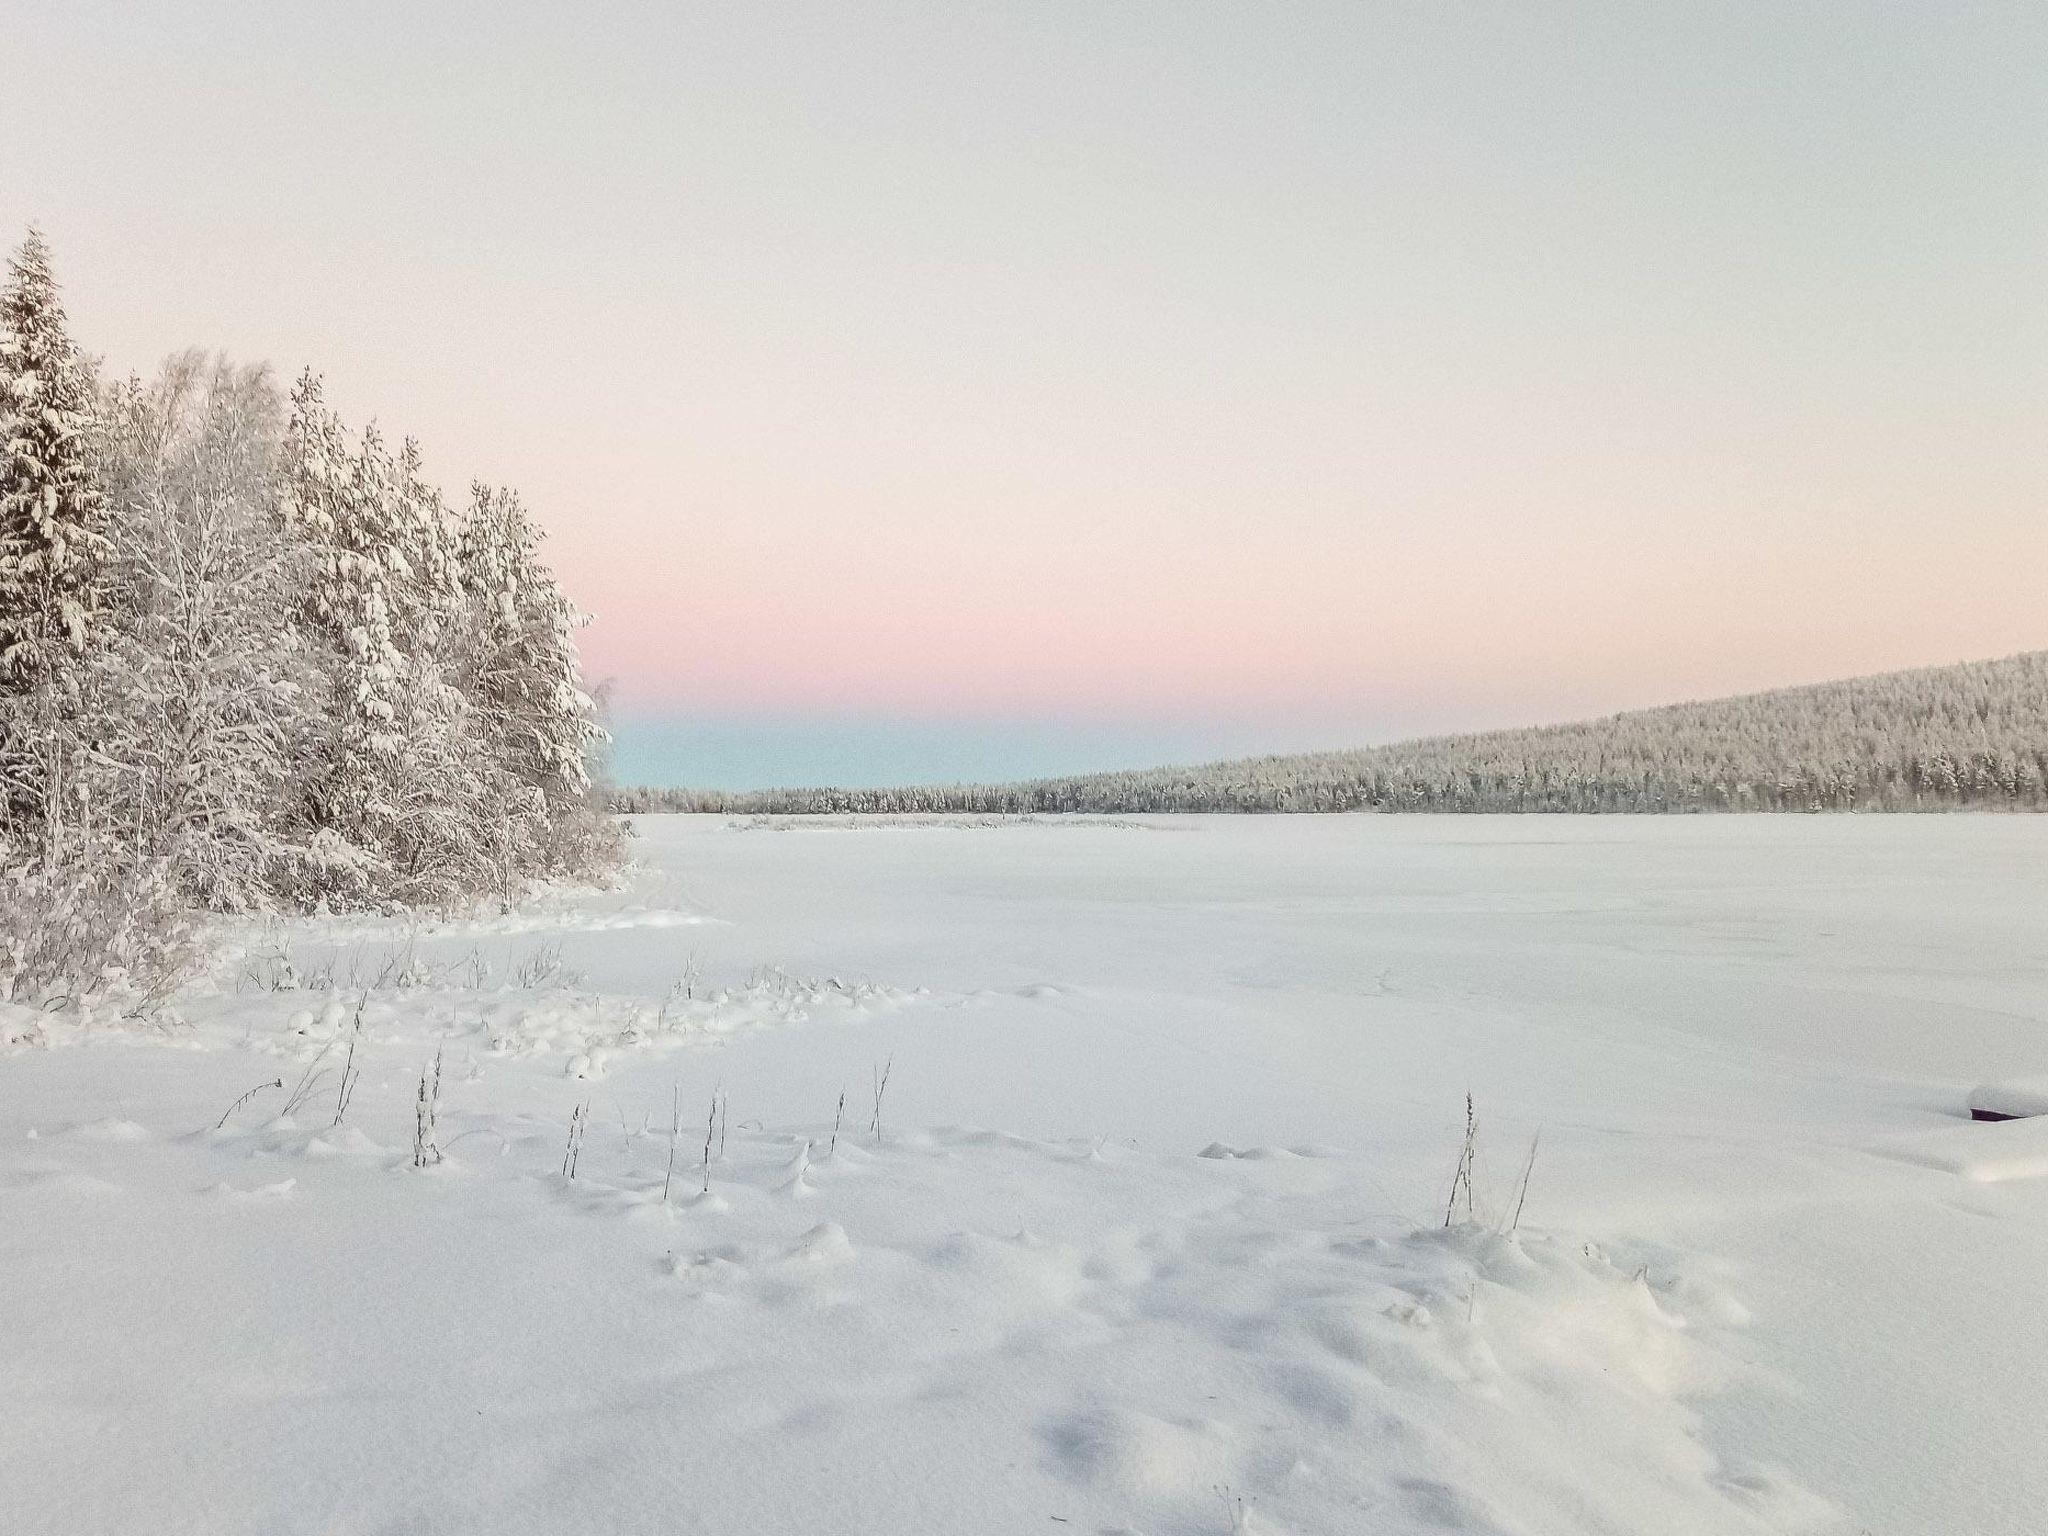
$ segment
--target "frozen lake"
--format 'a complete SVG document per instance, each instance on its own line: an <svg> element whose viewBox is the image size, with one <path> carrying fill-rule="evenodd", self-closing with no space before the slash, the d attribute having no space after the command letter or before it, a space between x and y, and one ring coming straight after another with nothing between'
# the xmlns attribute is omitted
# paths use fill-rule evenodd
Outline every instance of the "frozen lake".
<svg viewBox="0 0 2048 1536"><path fill-rule="evenodd" d="M389 923L299 922L263 936L183 1005L193 1027L172 1049L101 1040L8 1057L0 1074L0 1144L137 1193L297 1181L285 1202L308 1242L348 1246L405 1230L408 1073L440 1042L469 1075L448 1093L472 1140L452 1161L478 1195L453 1224L480 1264L503 1264L508 1224L550 1253L568 1213L557 1194L562 1124L578 1095L593 1095L592 1170L611 1200L633 1204L661 1180L671 1093L688 1119L716 1083L734 1107L730 1214L746 1243L795 1240L820 1222L862 1256L846 1286L878 1318L900 1305L868 1242L897 1261L950 1233L1042 1232L1097 1256L1021 1289L1051 1309L1037 1339L1065 1359L1051 1319L1120 1272L1110 1254L1209 1233L1215 1273L1174 1303L1238 1361L1248 1315L1258 1338L1323 1305L1322 1283L1225 1320L1210 1304L1260 1262L1245 1256L1286 1241L1337 1241L1335 1223L1426 1233L1442 1223L1470 1094L1480 1118L1473 1189L1481 1221L1498 1229L1521 1197L1532 1136L1541 1145L1528 1178L1523 1225L1629 1254L1713 1368L1657 1385L1670 1433L1537 1487L1558 1447L1468 1416L1457 1390L1412 1412L1463 1448L1436 1456L1461 1477L1425 1477L1373 1447L1377 1422L1408 1422L1368 1345L1325 1389L1285 1389L1259 1439L1211 1399L1171 1405L1117 1398L1119 1373L1144 1357L1136 1279L1111 1356L1044 1368L1043 1408L1005 1418L988 1404L1002 1373L963 1379L965 1443L909 1411L899 1421L939 1464L904 1485L829 1493L832 1478L776 1514L749 1475L709 1475L676 1529L1223 1531L1191 1499L1250 1494L1247 1530L1629 1531L1629 1510L1661 1507L1659 1531L2028 1532L2048 1505L2048 1180L1967 1177L1988 1132L1959 1118L1974 1082L2048 1070L2048 820L2027 817L1154 818L1129 823L731 824L723 818L644 818L626 891L408 933ZM6 1283L89 1327L62 1329L0 1355L0 1375L48 1390L102 1371L120 1319L161 1327L120 1300L122 1247L89 1200L51 1203L42 1229L9 1236ZM288 1079L336 1023L292 1024L315 992L264 990L288 950L300 981L367 991L373 1072L349 1158L309 1150L301 1127L165 1142L206 1122L281 1057ZM862 1205L845 1152L812 1178L799 1168L800 1222L783 1218L768 1172L825 1145L838 1094L865 1127L874 1071L889 1062L887 1158L924 1158L930 1235L894 1234L892 1207ZM1547 1365L1533 1343L1565 1314L1490 1339L1508 1402L1527 1389L1593 1435L1621 1436L1632 1411L1601 1403L1608 1342L1569 1349ZM53 1446L69 1498L99 1511L98 1529L145 1530L165 1509L78 1443L92 1416L0 1400ZM161 1529L481 1529L452 1507L405 1525L402 1500L351 1502L340 1471L294 1507L231 1499L216 1523ZM852 1432L726 1449L776 1477L888 1453ZM992 1147L1078 1149L1120 1171L1096 1197L996 1167ZM660 1432L706 1434L659 1393L600 1406L635 1445ZM785 1379L744 1375L745 1353L716 1363L743 1420L750 1393L839 1422ZM36 1256L82 1222L73 1250L100 1255L61 1295L38 1290ZM619 1239L672 1257L703 1214L653 1210L668 1224ZM592 1518L586 1493L556 1488L520 1523L495 1507L498 1525ZM1217 1237L1207 1179L1243 1180L1243 1224ZM275 1455L340 1432L321 1417L280 1431ZM675 1297L637 1293L619 1307L659 1330ZM417 985L376 985L384 958L409 951ZM797 1335L829 1353L845 1341L809 1314ZM1142 1237L1137 1213L1156 1203L1165 1226ZM523 1381L520 1345L502 1344L511 1381Z"/></svg>

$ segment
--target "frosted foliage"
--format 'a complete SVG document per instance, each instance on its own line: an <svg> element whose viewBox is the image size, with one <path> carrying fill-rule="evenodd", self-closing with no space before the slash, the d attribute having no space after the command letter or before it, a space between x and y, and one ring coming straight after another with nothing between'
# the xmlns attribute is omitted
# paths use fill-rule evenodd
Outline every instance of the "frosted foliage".
<svg viewBox="0 0 2048 1536"><path fill-rule="evenodd" d="M514 491L473 486L471 507L457 554L467 608L463 634L468 646L468 690L493 746L492 758L507 772L526 811L525 830L538 840L535 853L545 867L567 874L591 857L585 844L608 834L578 809L591 803L590 759L609 739L597 723L595 703L584 687L574 635L586 619L562 594L538 556L539 535Z"/></svg>
<svg viewBox="0 0 2048 1536"><path fill-rule="evenodd" d="M326 664L327 700L319 774L309 786L311 881L300 897L349 905L448 901L483 892L511 895L534 876L591 876L616 862L615 836L592 792L588 755L605 740L582 688L573 640L575 614L536 555L537 536L510 491L483 496L459 529L424 477L419 447L408 439L394 459L373 426L344 457L346 438L310 375L301 380L284 443L284 528L299 530L314 553L305 620Z"/></svg>
<svg viewBox="0 0 2048 1536"><path fill-rule="evenodd" d="M0 408L7 444L0 470L0 814L0 986L61 1001L111 987L143 998L183 952L170 938L177 912L434 905L516 897L538 877L604 878L617 862L616 832L593 791L590 760L605 739L579 677L572 609L537 556L537 534L510 492L497 492L468 530L455 524L410 438L394 454L374 425L353 435L326 404L320 377L307 370L284 395L268 370L189 352L171 358L154 378L100 386L67 337L46 247L31 234L0 300ZM101 920L107 903L122 890L139 894L119 922Z"/></svg>
<svg viewBox="0 0 2048 1536"><path fill-rule="evenodd" d="M24 689L84 649L98 603L97 583L106 547L104 509L91 464L96 421L89 376L70 339L44 241L32 230L10 265L7 284L0 294L0 680L12 690Z"/></svg>
<svg viewBox="0 0 2048 1536"><path fill-rule="evenodd" d="M298 543L276 539L269 512L282 402L266 368L236 366L195 352L173 358L147 388L135 381L110 393L104 475L121 536L106 645L98 661L91 711L113 767L100 773L99 811L176 869L181 888L204 905L229 909L270 906L272 888L299 858L291 825L313 673L291 596L307 580L308 560Z"/></svg>

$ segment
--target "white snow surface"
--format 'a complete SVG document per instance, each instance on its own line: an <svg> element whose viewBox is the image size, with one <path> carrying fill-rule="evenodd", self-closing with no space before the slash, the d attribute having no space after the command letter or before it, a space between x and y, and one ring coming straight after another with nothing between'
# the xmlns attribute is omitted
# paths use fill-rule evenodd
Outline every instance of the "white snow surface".
<svg viewBox="0 0 2048 1536"><path fill-rule="evenodd" d="M1969 1123L1968 1085L2048 1068L2048 819L1950 818L1154 818L1139 824L893 824L851 836L759 837L719 817L643 819L631 885L468 921L223 925L216 968L154 1033L100 1021L0 1055L0 1530L24 1533L1144 1533L1490 1533L2035 1532L2048 1502L2047 1122ZM438 1163L412 1166L419 1079L439 1053ZM1452 1196L1470 1093L1479 1124L1472 1200ZM589 1104L574 1180L562 1173L571 1112Z"/></svg>
<svg viewBox="0 0 2048 1536"><path fill-rule="evenodd" d="M1990 1183L2013 1179L2048 1177L2048 1119L2030 1117L2003 1122L1979 1123L1902 1138L1891 1150L1895 1156L1940 1168L1978 1182Z"/></svg>

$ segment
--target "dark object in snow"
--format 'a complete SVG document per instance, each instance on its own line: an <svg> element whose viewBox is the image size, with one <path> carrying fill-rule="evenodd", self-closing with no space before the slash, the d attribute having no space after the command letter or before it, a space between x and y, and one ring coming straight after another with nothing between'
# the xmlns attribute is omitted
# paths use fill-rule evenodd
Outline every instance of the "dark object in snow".
<svg viewBox="0 0 2048 1536"><path fill-rule="evenodd" d="M1972 1090L1968 1097L1967 1106L1974 1121L1997 1122L2048 1115L2048 1078L2036 1077L1984 1084Z"/></svg>

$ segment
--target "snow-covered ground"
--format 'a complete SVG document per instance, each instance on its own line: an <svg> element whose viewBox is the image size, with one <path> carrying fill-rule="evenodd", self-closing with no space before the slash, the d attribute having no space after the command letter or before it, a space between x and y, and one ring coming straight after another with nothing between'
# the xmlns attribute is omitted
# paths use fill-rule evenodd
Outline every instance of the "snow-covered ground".
<svg viewBox="0 0 2048 1536"><path fill-rule="evenodd" d="M1972 1085L2048 1072L2048 819L1954 818L1254 818L815 825L656 817L642 823L632 888L471 923L314 922L226 930L218 969L159 1037L99 1024L0 1059L0 1531L28 1533L1005 1533L1406 1533L2037 1532L2048 1519L2048 1148L2038 1122L1970 1123ZM437 1161L413 1167L420 1073L439 1054ZM1471 1199L1453 1193L1470 1093L1479 1126ZM563 1174L572 1114L585 1126L573 1180Z"/></svg>

